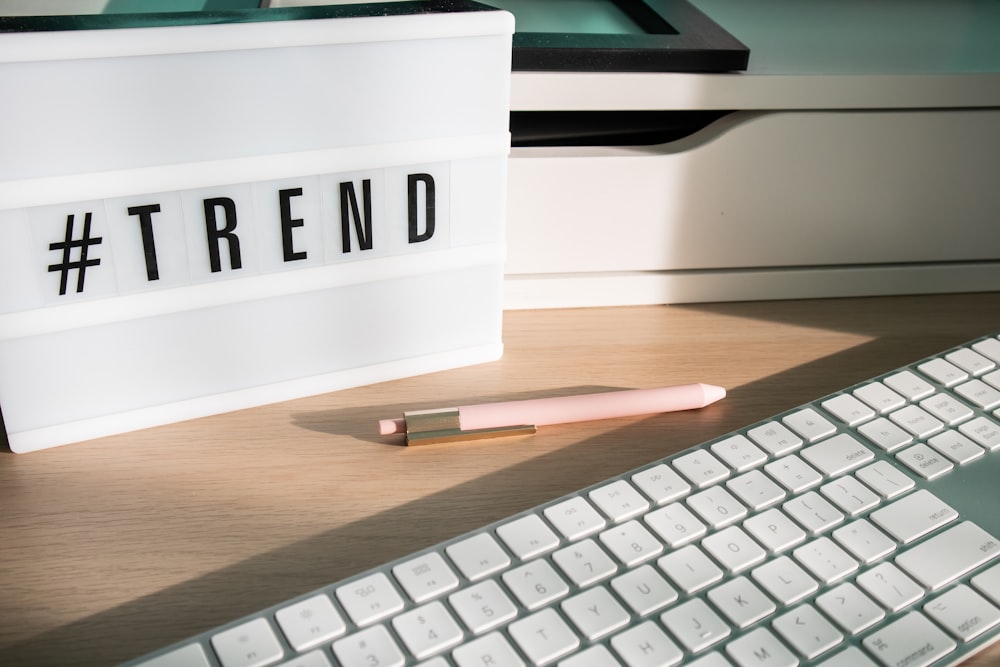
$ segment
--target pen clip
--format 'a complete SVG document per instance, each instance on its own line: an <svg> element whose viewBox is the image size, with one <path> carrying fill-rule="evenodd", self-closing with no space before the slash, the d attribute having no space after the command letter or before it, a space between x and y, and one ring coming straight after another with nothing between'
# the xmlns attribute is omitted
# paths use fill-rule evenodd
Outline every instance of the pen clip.
<svg viewBox="0 0 1000 667"><path fill-rule="evenodd" d="M406 424L406 441L408 446L415 446L440 443L475 440L536 433L536 428L532 425L519 425L491 428L462 430L458 408L436 409L404 412L404 417Z"/></svg>

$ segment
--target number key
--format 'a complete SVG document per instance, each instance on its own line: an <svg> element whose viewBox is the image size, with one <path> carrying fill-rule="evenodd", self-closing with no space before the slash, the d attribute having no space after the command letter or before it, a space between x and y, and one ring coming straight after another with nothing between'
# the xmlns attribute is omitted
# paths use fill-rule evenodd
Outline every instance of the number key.
<svg viewBox="0 0 1000 667"><path fill-rule="evenodd" d="M561 570L578 586L583 587L613 574L616 570L616 566L612 559L590 538L555 552L552 557Z"/></svg>
<svg viewBox="0 0 1000 667"><path fill-rule="evenodd" d="M530 610L536 609L567 594L570 588L545 559L538 559L502 574L503 581L523 605Z"/></svg>

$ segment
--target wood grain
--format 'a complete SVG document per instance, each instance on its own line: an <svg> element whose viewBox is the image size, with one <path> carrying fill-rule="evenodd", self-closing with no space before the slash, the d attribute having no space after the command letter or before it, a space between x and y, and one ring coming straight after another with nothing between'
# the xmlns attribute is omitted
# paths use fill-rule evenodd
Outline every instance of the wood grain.
<svg viewBox="0 0 1000 667"><path fill-rule="evenodd" d="M109 665L125 660L688 447L1000 327L1000 294L959 295L506 312L502 361L328 394L24 455L0 454L0 665ZM400 415L406 409L707 381L730 388L728 399L703 410L542 428L535 436L407 449L394 439L376 435L376 420ZM978 666L1000 664L1000 646L965 663Z"/></svg>

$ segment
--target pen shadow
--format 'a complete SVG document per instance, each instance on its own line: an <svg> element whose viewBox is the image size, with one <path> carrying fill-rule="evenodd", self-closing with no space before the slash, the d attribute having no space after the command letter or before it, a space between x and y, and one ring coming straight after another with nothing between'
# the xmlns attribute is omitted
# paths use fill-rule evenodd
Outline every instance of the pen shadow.
<svg viewBox="0 0 1000 667"><path fill-rule="evenodd" d="M292 416L294 425L307 430L330 435L348 436L367 443L397 446L406 446L405 436L401 434L380 435L373 426L370 433L358 434L357 425L361 420L374 425L381 419L392 417L402 417L404 412L477 404L569 396L622 390L629 388L594 385L584 385L571 387L562 387L557 391L532 391L515 394L508 393L491 395L481 395L472 400L467 395L449 400L415 401L405 403L387 404L377 408L337 408L297 413ZM463 446L462 443L441 443L428 446L438 447Z"/></svg>
<svg viewBox="0 0 1000 667"><path fill-rule="evenodd" d="M909 316L896 326L877 316L858 333L873 337L868 342L732 389L727 400L696 411L651 416L556 451L552 451L373 516L267 552L78 621L45 632L3 649L2 662L9 667L61 665L108 665L124 661L435 544L670 455L912 361L987 332L980 326L990 319L985 313L982 320L908 332ZM393 404L358 410L323 410L294 416L300 427L326 433L344 434L342 425L401 413L404 406ZM822 308L806 308L786 321L797 326L831 326ZM750 304L692 305L695 310L733 315L754 313ZM670 439L649 439L649 424L661 420ZM609 390L601 386L581 386L561 393ZM390 444L374 433L365 443ZM523 399L552 394L528 392ZM127 650L116 640L128 636ZM574 458L573 466L565 466L566 456ZM615 447L615 456L608 456L608 447ZM496 444L473 444L477 447L490 447Z"/></svg>

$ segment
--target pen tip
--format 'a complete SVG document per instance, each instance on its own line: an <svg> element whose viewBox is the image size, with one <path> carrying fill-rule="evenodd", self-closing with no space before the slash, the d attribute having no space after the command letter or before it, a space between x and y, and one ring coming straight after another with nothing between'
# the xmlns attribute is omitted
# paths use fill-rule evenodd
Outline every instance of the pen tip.
<svg viewBox="0 0 1000 667"><path fill-rule="evenodd" d="M706 384L701 384L705 403L705 406L718 401L726 396L727 392L725 388L718 386Z"/></svg>

